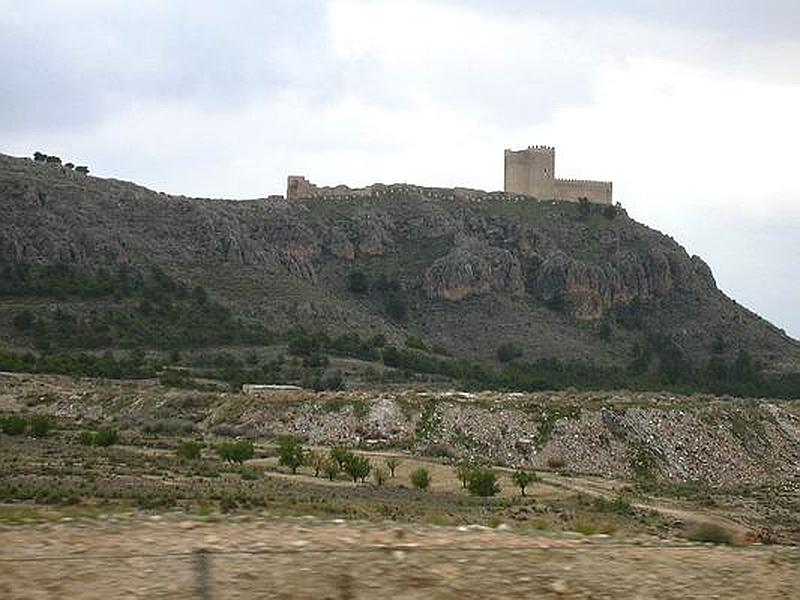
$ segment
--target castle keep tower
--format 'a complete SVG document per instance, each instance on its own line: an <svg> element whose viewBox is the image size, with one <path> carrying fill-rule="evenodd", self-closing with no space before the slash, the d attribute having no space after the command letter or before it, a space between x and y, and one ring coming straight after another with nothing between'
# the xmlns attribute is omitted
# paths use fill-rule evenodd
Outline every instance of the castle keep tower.
<svg viewBox="0 0 800 600"><path fill-rule="evenodd" d="M555 158L555 148L547 146L530 146L526 149L519 151L505 150L504 192L529 195L541 200L578 201L582 199L603 204L612 204L612 182L556 179L554 174Z"/></svg>

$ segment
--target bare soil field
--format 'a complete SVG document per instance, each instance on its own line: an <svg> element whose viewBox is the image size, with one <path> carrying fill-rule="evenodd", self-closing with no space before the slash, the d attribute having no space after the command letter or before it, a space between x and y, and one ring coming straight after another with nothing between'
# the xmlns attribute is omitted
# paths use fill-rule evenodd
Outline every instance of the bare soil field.
<svg viewBox="0 0 800 600"><path fill-rule="evenodd" d="M796 548L757 546L736 548L640 539L583 538L471 528L405 527L377 524L250 516L209 522L158 517L58 522L35 526L0 528L0 596L9 600L60 598L232 599L237 598L375 598L378 594L398 598L595 598L622 599L751 598L756 599L795 598L800 587L800 551Z"/></svg>

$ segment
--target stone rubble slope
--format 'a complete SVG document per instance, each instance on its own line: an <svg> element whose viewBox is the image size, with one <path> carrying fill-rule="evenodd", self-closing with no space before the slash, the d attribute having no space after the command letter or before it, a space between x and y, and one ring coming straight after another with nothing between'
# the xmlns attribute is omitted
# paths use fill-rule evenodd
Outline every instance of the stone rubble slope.
<svg viewBox="0 0 800 600"><path fill-rule="evenodd" d="M246 435L265 442L286 434L298 435L312 445L344 444L355 447L407 449L415 453L454 459L474 459L507 466L554 467L612 478L650 477L671 482L700 482L719 487L775 483L800 490L800 403L759 399L748 400L642 392L545 392L528 394L485 392L479 393L418 391L274 392L256 396L165 389L152 383L118 384L40 377L0 376L0 411L29 410L96 424L106 422L133 428L147 422L173 419L192 423L199 435Z"/></svg>

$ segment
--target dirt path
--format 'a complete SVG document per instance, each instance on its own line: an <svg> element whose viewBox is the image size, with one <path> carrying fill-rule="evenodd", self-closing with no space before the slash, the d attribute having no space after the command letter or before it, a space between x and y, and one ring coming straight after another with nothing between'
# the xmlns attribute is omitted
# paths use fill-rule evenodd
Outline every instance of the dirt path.
<svg viewBox="0 0 800 600"><path fill-rule="evenodd" d="M504 532L472 528L405 528L303 519L289 521L230 519L216 524L166 519L111 522L63 522L55 525L0 527L0 597L9 600L57 598L107 599L111 598L196 599L201 578L200 560L194 552L201 548L208 550L208 597L217 600L239 598L333 598L365 599L387 594L396 599L517 597L522 598L585 598L648 599L723 598L752 599L794 598L800 586L800 549L769 547L728 548L643 541L628 543Z"/></svg>

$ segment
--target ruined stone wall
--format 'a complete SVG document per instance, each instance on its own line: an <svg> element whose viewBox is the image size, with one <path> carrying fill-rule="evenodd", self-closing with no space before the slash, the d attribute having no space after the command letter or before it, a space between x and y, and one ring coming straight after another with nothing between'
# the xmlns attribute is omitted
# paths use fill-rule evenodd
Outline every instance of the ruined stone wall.
<svg viewBox="0 0 800 600"><path fill-rule="evenodd" d="M315 196L318 191L318 187L310 183L304 176L289 176L287 182L287 199L307 198Z"/></svg>
<svg viewBox="0 0 800 600"><path fill-rule="evenodd" d="M289 176L287 182L287 199L298 199L348 197L359 197L372 195L374 186L370 186L363 188L350 188L345 185L340 185L332 187L321 187L314 184L309 181L303 176Z"/></svg>
<svg viewBox="0 0 800 600"><path fill-rule="evenodd" d="M612 182L605 182L581 180L555 179L555 199L565 201L578 201L582 198L585 198L591 202L606 204L612 204Z"/></svg>

